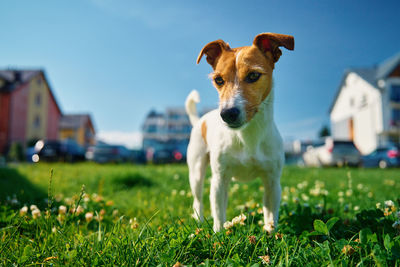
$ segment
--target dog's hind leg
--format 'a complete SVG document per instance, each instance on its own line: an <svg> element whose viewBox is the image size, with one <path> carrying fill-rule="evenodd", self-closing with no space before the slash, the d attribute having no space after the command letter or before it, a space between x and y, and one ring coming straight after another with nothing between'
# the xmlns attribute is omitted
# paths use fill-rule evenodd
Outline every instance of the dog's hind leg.
<svg viewBox="0 0 400 267"><path fill-rule="evenodd" d="M189 175L190 185L192 193L194 199L193 204L193 211L194 209L193 217L201 222L203 219L203 189L204 181L208 160L208 154L205 145L200 144L194 140L192 140L188 147L188 156L187 160L189 169ZM202 142L202 140L199 141Z"/></svg>

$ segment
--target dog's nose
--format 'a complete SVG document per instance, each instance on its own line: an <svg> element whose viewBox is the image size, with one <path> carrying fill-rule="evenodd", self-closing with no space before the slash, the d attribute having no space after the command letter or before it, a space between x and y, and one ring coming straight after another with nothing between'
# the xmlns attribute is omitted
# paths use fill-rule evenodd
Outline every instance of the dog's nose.
<svg viewBox="0 0 400 267"><path fill-rule="evenodd" d="M235 123L237 120L240 114L240 110L238 108L234 107L232 108L228 108L222 109L221 113L220 114L222 118L226 123L231 124Z"/></svg>

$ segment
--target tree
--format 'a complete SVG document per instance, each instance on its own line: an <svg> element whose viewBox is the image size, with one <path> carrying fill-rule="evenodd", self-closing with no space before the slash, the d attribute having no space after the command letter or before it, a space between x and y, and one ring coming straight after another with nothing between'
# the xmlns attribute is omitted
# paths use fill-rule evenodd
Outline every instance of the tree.
<svg viewBox="0 0 400 267"><path fill-rule="evenodd" d="M320 138L330 136L331 134L329 127L326 125L324 125L319 132L318 135Z"/></svg>

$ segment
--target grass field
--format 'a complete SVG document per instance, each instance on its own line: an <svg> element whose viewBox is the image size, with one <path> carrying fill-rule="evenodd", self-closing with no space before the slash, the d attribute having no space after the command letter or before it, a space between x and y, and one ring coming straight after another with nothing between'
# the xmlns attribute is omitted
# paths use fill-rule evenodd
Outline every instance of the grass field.
<svg viewBox="0 0 400 267"><path fill-rule="evenodd" d="M285 167L281 180L283 191L278 232L270 235L262 231L260 206L263 189L259 180L248 183L231 183L227 216L237 224L219 233L213 233L208 200L209 178L205 185L205 222L200 224L190 218L192 198L189 187L187 167L183 165L138 166L126 165L101 165L84 163L79 164L24 164L0 169L0 265L116 265L121 266L144 265L165 266L194 265L218 266L222 265L253 266L268 264L272 266L326 265L341 266L398 266L400 262L400 224L398 216L400 184L400 173L398 169L381 170L373 169L312 169L292 167ZM233 219L242 214L241 219Z"/></svg>

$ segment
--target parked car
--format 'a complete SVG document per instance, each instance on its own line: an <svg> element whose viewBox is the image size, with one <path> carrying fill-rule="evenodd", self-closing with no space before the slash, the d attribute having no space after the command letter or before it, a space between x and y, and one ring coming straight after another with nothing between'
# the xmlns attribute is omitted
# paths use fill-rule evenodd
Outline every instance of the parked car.
<svg viewBox="0 0 400 267"><path fill-rule="evenodd" d="M60 141L56 140L51 140L43 141L45 140L40 140L35 144L34 148L34 152L35 152L32 156L32 162L47 161L61 161L70 162L81 161L85 159L85 154L84 149L80 146L73 140L64 140Z"/></svg>
<svg viewBox="0 0 400 267"><path fill-rule="evenodd" d="M145 164L146 162L146 154L144 150L140 149L138 150L132 150L131 152L131 156L132 160L134 163Z"/></svg>
<svg viewBox="0 0 400 267"><path fill-rule="evenodd" d="M118 163L127 162L131 160L131 153L126 147L119 145L98 144L100 145L93 146L88 148L86 154L86 159L89 160L94 161L98 163L107 163L111 162Z"/></svg>
<svg viewBox="0 0 400 267"><path fill-rule="evenodd" d="M159 164L166 163L178 163L183 162L186 160L184 156L180 151L176 150L165 149L163 150L157 150L154 152L153 159L153 163Z"/></svg>
<svg viewBox="0 0 400 267"><path fill-rule="evenodd" d="M341 166L346 165L355 166L359 166L361 162L361 155L360 153L352 141L348 141L334 140L331 138L327 138L323 144L319 146L311 146L307 147L307 151L303 155L303 159L306 166Z"/></svg>
<svg viewBox="0 0 400 267"><path fill-rule="evenodd" d="M368 155L362 157L362 165L365 167L377 167L382 168L395 167L399 167L400 165L400 147L395 145L389 145L391 146L377 148L377 149Z"/></svg>

